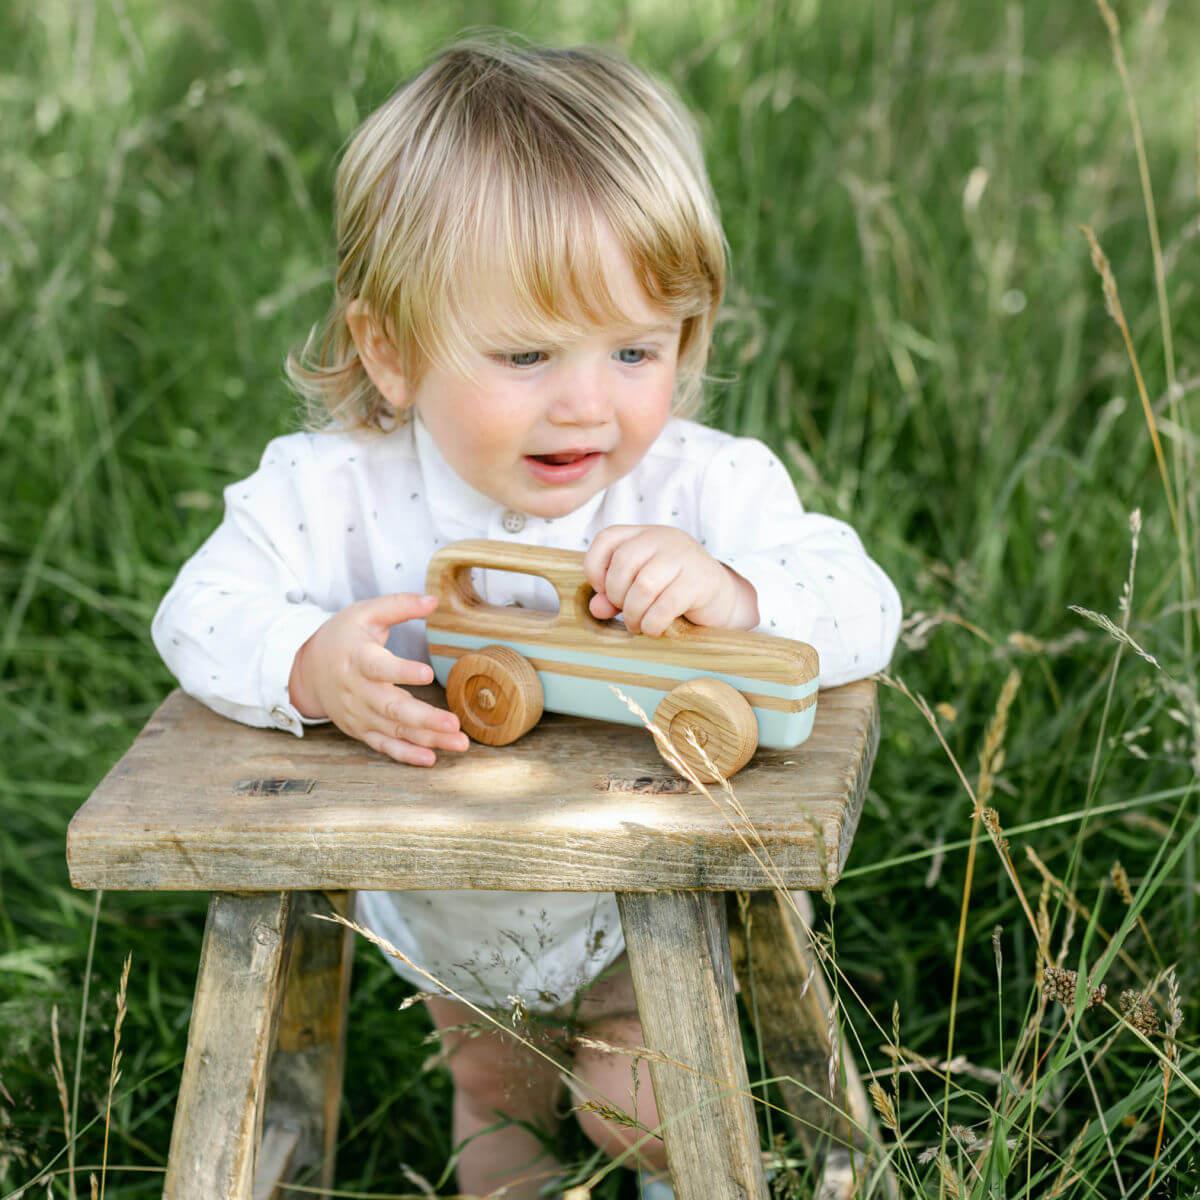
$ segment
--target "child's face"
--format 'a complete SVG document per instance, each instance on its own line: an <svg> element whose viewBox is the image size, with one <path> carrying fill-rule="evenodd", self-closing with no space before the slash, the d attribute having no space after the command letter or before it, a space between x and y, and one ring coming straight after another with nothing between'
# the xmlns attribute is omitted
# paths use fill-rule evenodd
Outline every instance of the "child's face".
<svg viewBox="0 0 1200 1200"><path fill-rule="evenodd" d="M530 515L556 517L569 514L636 466L669 419L681 323L649 304L619 246L608 236L601 246L609 288L621 304L629 324L592 330L577 342L551 347L481 343L469 349L479 377L473 382L433 366L410 399L446 460L466 482L502 505ZM555 468L538 463L534 457L572 451L591 452L579 465Z"/></svg>

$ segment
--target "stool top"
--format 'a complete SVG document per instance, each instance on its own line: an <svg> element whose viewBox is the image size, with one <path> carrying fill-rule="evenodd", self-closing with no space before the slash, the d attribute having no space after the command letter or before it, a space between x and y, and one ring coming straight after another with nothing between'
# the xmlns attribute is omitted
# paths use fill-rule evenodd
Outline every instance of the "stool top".
<svg viewBox="0 0 1200 1200"><path fill-rule="evenodd" d="M549 714L517 743L497 748L474 744L463 754L440 752L434 768L397 764L329 725L307 726L304 737L247 726L221 716L178 690L172 692L76 814L67 833L70 878L75 887L136 890L447 889L592 891L819 889L839 878L857 824L878 738L877 688L868 680L821 692L811 738L794 750L761 750L730 783L753 828L737 817L720 785L710 785L711 800L667 767L644 728ZM431 703L445 706L441 687L410 689Z"/></svg>

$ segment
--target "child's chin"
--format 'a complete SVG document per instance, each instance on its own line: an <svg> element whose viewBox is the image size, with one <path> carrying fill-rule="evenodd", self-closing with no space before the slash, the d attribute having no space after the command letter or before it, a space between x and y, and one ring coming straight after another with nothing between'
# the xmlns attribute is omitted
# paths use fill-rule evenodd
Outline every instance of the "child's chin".
<svg viewBox="0 0 1200 1200"><path fill-rule="evenodd" d="M594 489L572 493L568 488L555 489L561 493L551 498L543 499L539 502L531 501L526 513L531 516L552 519L564 517L577 510L590 499Z"/></svg>
<svg viewBox="0 0 1200 1200"><path fill-rule="evenodd" d="M566 516L583 506L598 490L596 486L590 483L586 485L560 485L548 487L543 491L533 493L528 500L524 511L531 516L553 519Z"/></svg>

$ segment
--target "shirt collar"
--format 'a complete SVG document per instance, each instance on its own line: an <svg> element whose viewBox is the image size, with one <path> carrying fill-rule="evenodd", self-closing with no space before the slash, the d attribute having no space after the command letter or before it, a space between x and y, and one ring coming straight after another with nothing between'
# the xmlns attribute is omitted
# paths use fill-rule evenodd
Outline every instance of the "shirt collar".
<svg viewBox="0 0 1200 1200"><path fill-rule="evenodd" d="M414 445L428 505L435 524L440 527L449 523L465 527L468 532L456 536L488 536L508 511L507 507L480 492L461 477L443 456L428 428L414 407L412 414ZM526 515L526 533L534 533L534 538L522 539L565 544L582 536L595 517L604 500L607 489L601 489L582 506L567 515L549 520L538 516Z"/></svg>

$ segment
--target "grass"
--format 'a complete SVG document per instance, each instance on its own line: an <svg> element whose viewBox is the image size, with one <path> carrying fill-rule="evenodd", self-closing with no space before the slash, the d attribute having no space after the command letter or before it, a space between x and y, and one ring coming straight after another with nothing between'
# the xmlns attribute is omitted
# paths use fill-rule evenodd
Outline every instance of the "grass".
<svg viewBox="0 0 1200 1200"><path fill-rule="evenodd" d="M732 250L733 282L715 349L712 421L780 448L809 507L849 518L900 587L909 619L883 695L883 744L846 877L817 915L834 948L843 1041L891 1102L886 1144L907 1194L1063 1197L1194 1195L1199 1184L1197 1022L1197 558L1198 159L1195 22L1161 0L1120 6L1117 33L1093 5L714 2L698 6L448 5L29 4L0 9L0 427L7 459L0 510L0 725L7 735L0 771L0 1197L65 1162L63 1095L71 1095L79 1194L94 1171L113 1199L159 1194L206 902L191 894L89 896L69 889L63 853L65 824L172 684L148 640L149 618L179 565L220 518L220 488L251 470L267 437L294 427L297 412L281 381L281 358L325 308L332 157L358 120L448 38L469 24L493 22L548 41L612 40L673 81L699 115ZM448 1078L422 1069L428 1023L419 1004L402 1011L391 968L365 945L356 960L338 1186L353 1194L415 1194L402 1166L436 1180L450 1156ZM1151 992L1159 1032L1141 1033L1121 1017L1123 991ZM1087 980L1067 1006L1041 993L1050 965ZM131 952L117 1083L108 1101L122 963ZM593 1179L589 1145L568 1123L559 1152ZM616 1171L593 1181L596 1200L634 1195ZM1093 231L1111 274L1098 276L1082 225ZM794 1194L812 1195L813 1174L797 1159ZM1132 511L1142 513L1135 574L1130 569ZM57 1005L63 1067L57 1082L51 1014ZM62 1174L30 1194L68 1195ZM752 1081L766 1072L748 1038ZM1103 981L1104 1004L1082 1007Z"/></svg>

